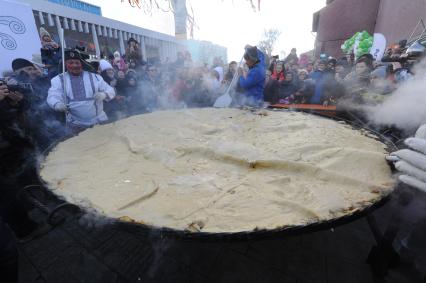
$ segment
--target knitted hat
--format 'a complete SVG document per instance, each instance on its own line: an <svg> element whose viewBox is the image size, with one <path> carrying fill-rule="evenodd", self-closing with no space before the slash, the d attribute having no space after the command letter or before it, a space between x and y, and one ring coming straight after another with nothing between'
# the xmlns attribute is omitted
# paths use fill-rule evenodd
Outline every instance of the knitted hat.
<svg viewBox="0 0 426 283"><path fill-rule="evenodd" d="M304 69L300 69L298 72L299 75L302 74L308 75L308 71Z"/></svg>
<svg viewBox="0 0 426 283"><path fill-rule="evenodd" d="M136 80L137 78L137 74L135 70L131 69L129 69L126 74L126 79L134 79Z"/></svg>
<svg viewBox="0 0 426 283"><path fill-rule="evenodd" d="M341 60L337 60L336 65L337 66L341 66L345 67L345 68L349 66L349 65L346 59L339 59Z"/></svg>
<svg viewBox="0 0 426 283"><path fill-rule="evenodd" d="M65 50L64 55L65 53L65 60L71 60L76 59L82 61L83 61L83 60L80 55L80 52L76 50Z"/></svg>
<svg viewBox="0 0 426 283"><path fill-rule="evenodd" d="M333 63L331 64L336 65L337 63L337 59L333 58L334 57L329 57L328 60L328 64Z"/></svg>
<svg viewBox="0 0 426 283"><path fill-rule="evenodd" d="M117 51L116 51L113 53L114 57L121 57L120 53Z"/></svg>
<svg viewBox="0 0 426 283"><path fill-rule="evenodd" d="M137 74L135 70L133 69L128 69L128 71L126 73L126 78L129 77L129 78L131 77L135 79L137 78Z"/></svg>
<svg viewBox="0 0 426 283"><path fill-rule="evenodd" d="M103 59L99 61L99 66L101 71L107 70L109 69L113 69L112 65L106 60Z"/></svg>
<svg viewBox="0 0 426 283"><path fill-rule="evenodd" d="M25 67L31 66L34 67L34 64L28 60L22 58L18 58L12 61L12 67L13 71L16 71Z"/></svg>
<svg viewBox="0 0 426 283"><path fill-rule="evenodd" d="M246 45L245 49L244 58L245 59L249 59L255 62L257 62L259 60L258 56L257 47L255 46Z"/></svg>
<svg viewBox="0 0 426 283"><path fill-rule="evenodd" d="M320 64L327 65L328 63L328 61L324 59L320 59L318 62L318 64Z"/></svg>
<svg viewBox="0 0 426 283"><path fill-rule="evenodd" d="M92 72L96 72L96 70L94 70L92 65L87 62L86 60L87 60L91 57L86 53L81 52L78 50L73 49L69 49L64 51L65 57L65 61L70 60L80 60L81 64L82 62L83 68L84 70Z"/></svg>
<svg viewBox="0 0 426 283"><path fill-rule="evenodd" d="M131 42L138 43L134 38L130 37L127 42L129 45Z"/></svg>
<svg viewBox="0 0 426 283"><path fill-rule="evenodd" d="M51 39L51 37L48 31L42 27L40 27L39 32L41 38L43 38L45 36L49 36Z"/></svg>
<svg viewBox="0 0 426 283"><path fill-rule="evenodd" d="M368 65L371 66L374 60L374 57L370 54L365 54L361 55L357 60L356 63L361 62L365 62L367 66Z"/></svg>

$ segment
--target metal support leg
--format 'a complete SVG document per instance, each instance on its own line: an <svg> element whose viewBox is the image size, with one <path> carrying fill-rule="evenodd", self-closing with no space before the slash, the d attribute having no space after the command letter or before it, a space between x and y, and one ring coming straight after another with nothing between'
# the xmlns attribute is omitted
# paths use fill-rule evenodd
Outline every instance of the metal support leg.
<svg viewBox="0 0 426 283"><path fill-rule="evenodd" d="M376 276L383 277L387 274L389 269L395 268L399 262L399 254L395 250L392 245L392 244L396 237L398 231L398 227L399 219L394 213L391 218L390 225L386 229L384 233L381 232L379 228L376 220L373 215L367 215L367 221L374 236L376 241L377 245L372 247L367 259L367 263L371 266L373 272Z"/></svg>

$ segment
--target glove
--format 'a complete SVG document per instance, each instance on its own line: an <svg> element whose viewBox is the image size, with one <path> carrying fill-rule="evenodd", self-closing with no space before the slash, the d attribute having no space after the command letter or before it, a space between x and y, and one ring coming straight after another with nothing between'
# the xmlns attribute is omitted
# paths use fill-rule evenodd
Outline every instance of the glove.
<svg viewBox="0 0 426 283"><path fill-rule="evenodd" d="M54 105L54 110L60 112L65 112L67 111L67 107L66 104L63 103L63 102L59 102Z"/></svg>
<svg viewBox="0 0 426 283"><path fill-rule="evenodd" d="M426 124L425 124L421 126L420 126L415 135L416 138L426 139Z"/></svg>
<svg viewBox="0 0 426 283"><path fill-rule="evenodd" d="M98 92L94 94L94 96L95 100L101 101L106 99L107 96L105 92Z"/></svg>
<svg viewBox="0 0 426 283"><path fill-rule="evenodd" d="M409 138L405 140L405 144L410 148L408 149L404 149L391 153L387 159L395 162L395 168L403 174L398 177L400 181L425 192L426 192L426 123L418 129L414 138Z"/></svg>

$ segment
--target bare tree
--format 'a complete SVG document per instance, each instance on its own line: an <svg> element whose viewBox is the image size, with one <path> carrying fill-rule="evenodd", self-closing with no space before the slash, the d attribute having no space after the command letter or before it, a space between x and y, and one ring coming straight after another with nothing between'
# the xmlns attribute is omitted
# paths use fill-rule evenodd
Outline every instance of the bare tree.
<svg viewBox="0 0 426 283"><path fill-rule="evenodd" d="M265 29L264 31L262 40L258 43L258 47L266 52L266 53L269 57L272 56L272 53L274 46L278 39L281 34L281 31L277 29L271 29L267 30Z"/></svg>
<svg viewBox="0 0 426 283"><path fill-rule="evenodd" d="M186 4L186 0L169 0L172 4L174 16L175 30L175 36L180 39L187 39L187 23L189 26L190 33L192 39L193 35L193 21L194 17L189 15L187 9ZM191 19L192 23L187 20ZM191 9L192 11L192 6Z"/></svg>
<svg viewBox="0 0 426 283"><path fill-rule="evenodd" d="M151 14L154 8L166 12L171 12L174 14L175 30L175 37L182 39L187 39L187 31L189 30L191 39L192 37L193 39L194 29L197 25L195 20L194 11L190 5L190 11L188 12L186 0L121 0L121 2L128 2L132 7L136 7L141 9L147 14ZM254 4L254 0L246 0L250 3L254 10L256 10L256 6ZM260 1L262 0L257 0L257 5L259 11L260 9Z"/></svg>
<svg viewBox="0 0 426 283"><path fill-rule="evenodd" d="M254 11L255 10L256 12L256 7L254 3L254 0L248 0L246 1L250 2L251 5ZM261 11L260 10L260 4L261 0L257 0L257 10Z"/></svg>
<svg viewBox="0 0 426 283"><path fill-rule="evenodd" d="M193 32L195 24L194 13L192 7L190 7L191 13L188 12L186 4L186 0L121 0L121 2L128 2L132 7L136 7L143 10L147 14L152 14L152 11L155 9L165 12L171 12L174 14L175 30L175 36L180 39L187 39L187 30L191 31L190 32L191 38L193 37Z"/></svg>

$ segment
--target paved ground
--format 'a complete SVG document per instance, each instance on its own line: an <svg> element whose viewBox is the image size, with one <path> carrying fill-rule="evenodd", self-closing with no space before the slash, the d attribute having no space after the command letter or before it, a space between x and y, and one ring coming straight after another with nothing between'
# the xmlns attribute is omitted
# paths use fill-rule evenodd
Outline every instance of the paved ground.
<svg viewBox="0 0 426 283"><path fill-rule="evenodd" d="M187 242L165 239L159 239L152 235L135 234L112 225L89 229L71 221L36 239L19 245L20 255L20 282L180 282L316 282L341 283L360 282L364 283L373 282L422 282L414 268L404 263L389 272L384 279L374 276L366 260L371 249L376 243L366 219L362 218L349 224L330 230L255 242L227 243L207 243ZM381 229L389 224L391 214L400 208L396 207L395 202L392 201L374 213ZM400 237L405 237L402 231ZM408 225L402 224L402 228Z"/></svg>

